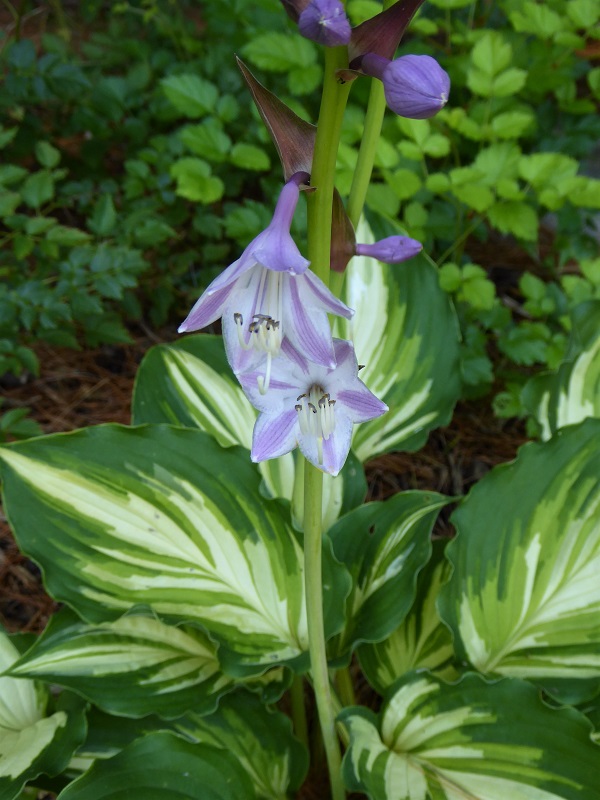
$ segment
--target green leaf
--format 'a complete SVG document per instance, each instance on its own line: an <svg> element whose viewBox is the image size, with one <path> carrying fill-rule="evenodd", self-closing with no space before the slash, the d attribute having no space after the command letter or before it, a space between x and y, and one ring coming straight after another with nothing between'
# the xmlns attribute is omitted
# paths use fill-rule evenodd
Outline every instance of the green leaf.
<svg viewBox="0 0 600 800"><path fill-rule="evenodd" d="M186 147L194 153L213 162L219 162L224 161L231 147L231 140L214 118L197 125L188 125L179 133L179 137Z"/></svg>
<svg viewBox="0 0 600 800"><path fill-rule="evenodd" d="M201 159L189 157L180 159L173 163L170 169L170 173L177 181L176 193L180 196L190 200L208 204L216 202L222 197L225 187L220 178L212 176L209 165Z"/></svg>
<svg viewBox="0 0 600 800"><path fill-rule="evenodd" d="M86 620L96 624L114 620L136 605L148 607L165 622L200 624L220 643L219 658L232 671L257 670L299 658L307 649L302 549L289 524L286 506L266 499L259 492L259 475L243 449L222 450L210 436L194 429L155 425L132 428L108 424L67 434L46 436L0 449L6 513L23 550L43 566L48 590ZM340 629L348 579L343 568L333 565L325 547L325 580L329 586L325 624L330 637Z"/></svg>
<svg viewBox="0 0 600 800"><path fill-rule="evenodd" d="M545 362L547 348L550 337L549 328L543 323L525 321L516 326L502 330L498 338L498 346L502 352L518 364L530 365Z"/></svg>
<svg viewBox="0 0 600 800"><path fill-rule="evenodd" d="M276 32L270 32L262 34L255 35L248 44L243 47L243 55L253 64L261 69L276 72L287 72L295 68L306 68L317 62L317 50L313 43L297 35L292 35Z"/></svg>
<svg viewBox="0 0 600 800"><path fill-rule="evenodd" d="M572 313L572 322L571 342L567 359L556 371L544 373L533 377L526 385L523 391L523 400L525 405L534 415L541 427L541 436L544 440L548 439L564 426L580 422L588 417L600 418L600 395L598 388L600 381L600 301L588 301L577 306Z"/></svg>
<svg viewBox="0 0 600 800"><path fill-rule="evenodd" d="M298 790L304 779L308 765L307 753L303 746L294 738L289 718L280 712L270 710L254 695L244 690L221 699L218 711L211 715L202 717L198 714L189 714L176 723L177 730L197 742L217 747L234 755L250 777L258 798L273 800L282 800Z"/></svg>
<svg viewBox="0 0 600 800"><path fill-rule="evenodd" d="M0 794L0 800L11 800L19 796L25 783L43 773L54 775L62 771L85 736L85 722L81 704L66 704L50 716L46 716L48 693L33 681L13 678L3 675L0 679ZM0 673L4 673L19 657L19 652L4 632L0 629Z"/></svg>
<svg viewBox="0 0 600 800"><path fill-rule="evenodd" d="M460 534L447 549L455 570L443 593L439 612L453 630L458 654L482 672L533 678L600 678L600 628L597 623L600 612L600 527L597 520L600 503L600 457L597 445L600 435L600 420L588 420L580 425L571 427L544 444L528 444L521 449L516 462L493 469L472 491L452 518Z"/></svg>
<svg viewBox="0 0 600 800"><path fill-rule="evenodd" d="M4 148L8 144L13 140L16 135L18 131L18 127L16 126L9 128L5 128L0 124L0 149Z"/></svg>
<svg viewBox="0 0 600 800"><path fill-rule="evenodd" d="M21 191L21 195L24 202L31 207L37 209L54 197L54 182L52 174L49 170L43 169L40 171L30 174L23 184Z"/></svg>
<svg viewBox="0 0 600 800"><path fill-rule="evenodd" d="M60 161L61 155L59 150L49 143L44 141L36 142L35 149L35 155L40 165L50 169L56 167Z"/></svg>
<svg viewBox="0 0 600 800"><path fill-rule="evenodd" d="M541 6L534 2L525 2L521 4L520 10L516 10L509 13L509 18L514 28L517 32L533 34L541 39L547 39L551 38L556 34L564 31L565 23L564 17L557 13L547 6Z"/></svg>
<svg viewBox="0 0 600 800"><path fill-rule="evenodd" d="M125 616L113 622L96 625L83 624L73 613L64 611L56 615L31 649L10 668L9 674L15 677L34 678L61 685L76 691L102 709L117 714L141 717L152 712L170 720L193 710L203 713L213 712L221 695L231 688L231 681L221 673L214 643L197 629L169 626L152 617L137 615Z"/></svg>
<svg viewBox="0 0 600 800"><path fill-rule="evenodd" d="M558 153L536 153L522 156L519 161L519 176L537 188L547 185L560 188L560 184L568 181L576 175L579 167L577 160L571 157Z"/></svg>
<svg viewBox="0 0 600 800"><path fill-rule="evenodd" d="M60 225L56 225L49 229L46 234L46 240L63 246L72 247L87 243L90 239L90 234L85 231L75 228Z"/></svg>
<svg viewBox="0 0 600 800"><path fill-rule="evenodd" d="M361 461L393 449L416 450L424 443L430 430L448 421L453 407L460 394L458 330L453 309L446 294L439 286L437 270L421 254L407 263L391 267L365 257L354 257L347 270L343 299L356 313L350 323L336 322L337 334L354 341L358 362L366 365L361 375L368 388L387 404L391 410L378 419L355 427L353 448ZM363 221L357 229L357 240L364 243L374 242L374 237L368 226ZM389 229L380 233L389 236Z"/></svg>
<svg viewBox="0 0 600 800"><path fill-rule="evenodd" d="M516 139L529 132L535 125L536 120L534 114L528 111L511 111L500 113L492 119L491 126L495 135L502 139Z"/></svg>
<svg viewBox="0 0 600 800"><path fill-rule="evenodd" d="M113 231L117 222L117 214L113 199L109 193L105 193L95 203L92 215L88 222L89 229L97 235L101 237L109 236Z"/></svg>
<svg viewBox="0 0 600 800"><path fill-rule="evenodd" d="M569 708L551 709L542 702L536 689L525 682L509 679L490 684L477 675L468 675L455 684L446 684L432 676L412 673L393 686L378 717L363 708L345 708L339 718L349 731L351 744L343 760L343 773L347 787L379 800L515 800L598 800L597 762L600 750L590 739L590 725L583 715Z"/></svg>
<svg viewBox="0 0 600 800"><path fill-rule="evenodd" d="M89 770L60 793L59 800L150 800L181 800L182 796L189 800L254 800L256 795L246 772L231 753L209 745L189 742L169 732L158 732L148 734L135 741L113 757L96 761Z"/></svg>
<svg viewBox="0 0 600 800"><path fill-rule="evenodd" d="M538 218L534 209L529 205L523 202L504 200L493 204L488 210L488 217L491 224L503 233L511 233L518 237L528 241L537 241L538 229Z"/></svg>
<svg viewBox="0 0 600 800"><path fill-rule="evenodd" d="M439 494L413 491L400 493L386 501L363 505L341 518L329 531L336 557L346 566L352 577L352 590L346 602L346 622L344 630L333 645L336 655L343 655L359 643L380 641L390 634L402 621L412 604L416 590L416 577L431 555L430 535L433 524L441 508L450 500Z"/></svg>
<svg viewBox="0 0 600 800"><path fill-rule="evenodd" d="M435 672L446 681L456 678L456 671L451 664L454 657L451 633L440 617L436 607L437 598L441 587L447 580L451 571L449 562L443 557L443 542L438 540L434 542L434 554L427 566L418 574L416 599L408 614L397 628L382 642L365 644L358 649L360 664L369 682L381 695L398 679L412 669L427 669Z"/></svg>
<svg viewBox="0 0 600 800"><path fill-rule="evenodd" d="M494 196L492 192L488 187L475 184L470 184L461 186L451 187L451 191L454 196L462 202L479 213L483 213L487 209L494 203Z"/></svg>
<svg viewBox="0 0 600 800"><path fill-rule="evenodd" d="M512 58L512 48L501 33L496 31L486 31L477 41L471 52L471 60L476 67L484 73L493 76L497 75L507 68L511 64Z"/></svg>
<svg viewBox="0 0 600 800"><path fill-rule="evenodd" d="M0 191L0 217L6 217L12 215L21 202L21 195L15 192L5 191Z"/></svg>
<svg viewBox="0 0 600 800"><path fill-rule="evenodd" d="M240 168L257 171L265 171L269 169L270 165L270 160L267 154L257 146L243 143L236 143L232 149L230 156L231 163Z"/></svg>
<svg viewBox="0 0 600 800"><path fill-rule="evenodd" d="M198 118L206 115L214 111L219 95L218 90L214 84L193 73L185 73L164 78L160 85L167 98L176 109L187 118Z"/></svg>

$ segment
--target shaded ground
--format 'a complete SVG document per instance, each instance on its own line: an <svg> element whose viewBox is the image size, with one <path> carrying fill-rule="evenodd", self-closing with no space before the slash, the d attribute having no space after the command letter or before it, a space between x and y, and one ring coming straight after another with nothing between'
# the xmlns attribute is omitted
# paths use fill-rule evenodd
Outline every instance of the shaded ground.
<svg viewBox="0 0 600 800"><path fill-rule="evenodd" d="M136 370L145 353L154 343L175 339L175 331L167 330L161 338L148 333L138 335L133 344L125 346L106 346L83 352L41 345L36 349L41 365L41 376L22 384L3 387L4 410L27 405L46 433L65 431L106 422L129 423L131 394ZM494 465L514 458L517 449L525 440L523 426L517 421L503 421L495 418L485 400L458 404L450 426L432 432L426 446L417 453L393 453L374 459L367 467L370 499L382 499L402 490L411 489L432 490L455 496L463 494ZM0 622L10 630L41 632L55 606L42 587L38 568L19 553L3 514L0 509ZM448 510L438 521L436 533L449 535Z"/></svg>

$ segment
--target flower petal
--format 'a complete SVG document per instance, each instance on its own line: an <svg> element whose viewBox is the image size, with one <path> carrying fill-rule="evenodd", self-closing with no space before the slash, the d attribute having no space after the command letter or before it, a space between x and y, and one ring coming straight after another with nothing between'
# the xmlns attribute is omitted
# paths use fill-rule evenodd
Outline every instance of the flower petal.
<svg viewBox="0 0 600 800"><path fill-rule="evenodd" d="M340 390L335 397L339 404L343 406L344 412L353 423L364 422L380 416L385 413L388 409L387 405L380 400L358 379L356 379L355 386L359 388L345 389Z"/></svg>
<svg viewBox="0 0 600 800"><path fill-rule="evenodd" d="M300 295L298 279L290 277L283 285L284 333L289 339L291 343L304 357L313 362L331 368L335 367L335 359L329 322L325 312L309 308L303 301Z"/></svg>
<svg viewBox="0 0 600 800"><path fill-rule="evenodd" d="M297 445L297 433L299 429L298 424L297 413L294 408L275 414L263 413L259 415L254 428L251 455L252 461L257 462L278 457L292 451Z"/></svg>
<svg viewBox="0 0 600 800"><path fill-rule="evenodd" d="M255 260L268 269L279 272L287 272L292 275L299 275L305 273L311 262L303 257L291 236L287 231L269 226L257 239L261 237L252 250L252 255Z"/></svg>
<svg viewBox="0 0 600 800"><path fill-rule="evenodd" d="M354 315L354 311L347 306L332 293L328 288L312 271L308 270L298 280L299 293L302 301L307 307L314 308L318 308L326 312L349 319Z"/></svg>
<svg viewBox="0 0 600 800"><path fill-rule="evenodd" d="M218 290L209 292L207 289L197 301L186 318L178 328L178 333L183 333L202 329L222 316L224 308L235 287L234 282Z"/></svg>
<svg viewBox="0 0 600 800"><path fill-rule="evenodd" d="M349 453L351 442L353 425L350 419L336 410L336 426L334 432L327 440L323 440L322 448L323 452L323 464L322 469L335 477L339 473L344 465Z"/></svg>

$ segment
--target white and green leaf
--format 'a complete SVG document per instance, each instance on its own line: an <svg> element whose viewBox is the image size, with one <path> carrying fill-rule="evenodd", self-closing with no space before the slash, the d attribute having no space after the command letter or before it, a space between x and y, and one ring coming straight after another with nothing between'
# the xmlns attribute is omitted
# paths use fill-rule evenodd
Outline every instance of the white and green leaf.
<svg viewBox="0 0 600 800"><path fill-rule="evenodd" d="M220 643L219 660L237 675L243 664L256 671L301 657L307 647L302 548L290 526L288 508L277 501L268 501L259 494L260 478L241 448L222 449L210 436L194 429L157 425L133 427L106 425L32 440L0 448L0 472L4 485L5 510L22 550L42 566L49 592L76 610L85 620L96 624L113 621L135 606L148 607L164 621L200 624ZM326 621L329 636L340 629L349 580L342 567L333 563L325 547L325 570L333 598L326 603L330 611Z"/></svg>
<svg viewBox="0 0 600 800"><path fill-rule="evenodd" d="M591 725L579 712L569 708L552 709L542 702L535 687L516 679L504 679L491 684L476 674L465 675L457 684L447 684L425 673L411 673L394 685L378 717L363 708L346 708L339 718L349 731L350 745L343 762L344 779L349 790L363 791L374 800L549 800L599 800L598 765L600 750L590 739Z"/></svg>
<svg viewBox="0 0 600 800"><path fill-rule="evenodd" d="M62 771L85 735L85 724L82 706L65 704L53 713L47 715L48 692L33 680L17 679L6 674L20 654L7 635L0 631L0 800L11 800L19 796L25 783L43 773L54 775Z"/></svg>
<svg viewBox="0 0 600 800"><path fill-rule="evenodd" d="M206 713L214 710L221 695L233 688L231 679L222 674L216 653L216 645L198 629L168 625L153 617L138 615L125 616L115 621L96 625L83 624L72 612L62 611L52 619L48 627L30 650L11 667L9 674L16 677L36 678L70 688L103 709L118 714L141 716L152 713L168 718L178 717L190 710Z"/></svg>
<svg viewBox="0 0 600 800"><path fill-rule="evenodd" d="M435 604L441 587L447 580L451 571L449 562L443 557L443 544L440 539L434 543L434 553L428 564L419 574L417 580L417 593L414 604L402 622L387 638L380 642L364 644L358 650L359 661L369 683L382 695L399 677L414 669L427 669L445 680L453 680L458 674L452 663L454 652L450 630L441 620Z"/></svg>
<svg viewBox="0 0 600 800"><path fill-rule="evenodd" d="M452 518L459 533L446 552L454 566L453 576L441 594L440 616L452 627L458 656L467 660L481 672L539 679L600 679L600 464L600 420L590 419L576 426L570 426L544 444L530 443L521 449L516 462L493 469L471 492Z"/></svg>
<svg viewBox="0 0 600 800"><path fill-rule="evenodd" d="M262 800L285 800L300 787L305 777L308 765L308 752L293 735L289 718L281 712L269 710L257 697L242 690L226 697L220 702L218 711L208 717L190 713L175 723L176 729L194 741L212 745L232 753L250 776L258 798Z"/></svg>
<svg viewBox="0 0 600 800"><path fill-rule="evenodd" d="M336 557L346 566L352 577L352 588L346 603L346 623L343 633L331 643L331 654L342 655L362 642L377 642L387 637L401 622L415 599L417 575L427 562L431 554L431 529L440 509L450 501L447 497L434 493L410 491L398 494L386 501L363 505L341 518L329 532Z"/></svg>
<svg viewBox="0 0 600 800"><path fill-rule="evenodd" d="M222 749L205 744L192 743L170 732L157 732L144 735L110 758L96 761L88 771L67 786L59 795L59 800L118 800L124 798L128 800L180 800L184 797L188 800L253 800L256 796L249 777L234 755Z"/></svg>
<svg viewBox="0 0 600 800"><path fill-rule="evenodd" d="M361 462L390 450L415 450L422 446L430 430L447 423L461 391L459 360L459 333L454 311L446 293L440 288L436 268L420 254L406 263L386 266L372 258L357 256L348 264L342 300L356 312L351 321L335 320L337 334L354 342L358 361L365 365L360 377L373 393L387 404L390 410L379 418L355 427L353 448ZM373 243L374 235L364 220L357 229L357 240L363 243Z"/></svg>
<svg viewBox="0 0 600 800"><path fill-rule="evenodd" d="M526 406L534 415L541 429L541 439L547 440L564 426L580 422L588 417L600 418L600 301L589 301L576 307L572 314L572 326L570 347L566 359L557 370L540 374L530 379L523 391L523 399Z"/></svg>
<svg viewBox="0 0 600 800"><path fill-rule="evenodd" d="M168 423L197 428L210 434L223 447L239 445L250 451L256 412L245 397L228 364L223 345L222 337L205 334L185 337L177 343L153 347L144 358L137 374L132 405L133 424L148 423ZM366 491L366 484L360 464L351 456L337 480L325 474L323 489L323 516L325 530L343 513L363 501ZM258 466L267 496L286 499L292 502L295 521L301 529L303 460L300 461L298 481L296 479L297 459L290 453L279 458L261 462Z"/></svg>

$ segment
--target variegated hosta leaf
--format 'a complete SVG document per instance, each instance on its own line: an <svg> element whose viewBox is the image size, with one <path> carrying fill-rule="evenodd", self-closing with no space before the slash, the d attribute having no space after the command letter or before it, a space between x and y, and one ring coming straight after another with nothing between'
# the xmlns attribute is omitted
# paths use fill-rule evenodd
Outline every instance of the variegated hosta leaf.
<svg viewBox="0 0 600 800"><path fill-rule="evenodd" d="M590 739L591 725L581 714L570 708L551 709L541 701L535 687L514 678L491 683L474 674L464 676L457 684L447 684L425 673L412 673L394 685L379 717L362 708L346 708L339 717L350 732L350 745L343 762L344 779L350 789L366 792L372 800L585 800L600 800L598 773L600 750Z"/></svg>
<svg viewBox="0 0 600 800"><path fill-rule="evenodd" d="M153 347L144 358L137 374L132 405L133 424L150 423L168 423L198 428L210 434L225 448L238 444L250 451L256 412L244 395L227 362L221 337L203 334L183 338L180 342ZM362 502L366 493L366 484L362 468L357 469L356 459L350 458L337 480L324 474L323 499L324 526L326 530L343 512ZM292 453L258 464L268 496L284 498L293 502L294 515L301 528L302 503L295 498L301 494L300 482L295 481L296 463ZM302 478L304 466L301 459L299 479Z"/></svg>
<svg viewBox="0 0 600 800"><path fill-rule="evenodd" d="M523 399L526 406L534 415L541 427L541 438L546 441L558 430L566 425L577 423L588 417L600 418L600 301L589 301L576 307L572 314L572 327L570 348L565 361L556 371L544 373L534 377L526 385L523 391Z"/></svg>
<svg viewBox="0 0 600 800"><path fill-rule="evenodd" d="M109 759L96 761L87 772L67 786L59 795L59 800L155 800L251 800L256 797L252 784L243 768L231 753L209 745L192 743L170 732L157 732L143 736Z"/></svg>
<svg viewBox="0 0 600 800"><path fill-rule="evenodd" d="M580 425L567 427L545 444L528 444L521 449L516 462L496 468L475 486L453 518L459 534L446 551L454 566L453 576L441 594L440 614L454 631L458 656L468 659L479 671L532 678L599 678L600 674L600 420L588 420Z"/></svg>
<svg viewBox="0 0 600 800"><path fill-rule="evenodd" d="M454 312L447 295L439 286L437 271L421 254L402 265L384 265L371 258L359 256L353 258L347 269L343 299L356 313L351 321L336 320L338 336L353 340L358 361L366 365L360 376L372 392L387 404L390 410L379 418L355 427L352 447L361 461L391 450L416 450L425 442L429 431L448 422L461 390L458 364L459 348L459 334ZM357 241L370 244L375 238L364 220L357 229Z"/></svg>
<svg viewBox="0 0 600 800"><path fill-rule="evenodd" d="M133 615L99 625L88 625L81 622L71 611L57 614L32 648L10 668L10 675L41 679L65 686L81 694L101 708L119 714L138 716L154 713L167 718L178 717L190 710L206 713L214 710L221 695L232 688L232 680L222 674L216 654L216 645L198 629L170 626L153 617Z"/></svg>
<svg viewBox="0 0 600 800"><path fill-rule="evenodd" d="M450 501L447 497L434 493L408 491L394 496L386 501L364 505L341 518L329 532L336 556L348 569L353 578L351 591L346 604L346 624L343 632L331 644L330 654L337 656L342 655L361 642L375 642L384 639L402 620L410 608L415 596L417 574L427 562L431 553L430 532L439 510Z"/></svg>
<svg viewBox="0 0 600 800"><path fill-rule="evenodd" d="M0 449L0 469L4 481L5 507L21 549L43 566L47 588L57 598L71 605L85 620L95 623L112 621L136 605L148 606L165 621L200 623L221 643L218 659L237 675L244 662L250 670L291 660L303 654L307 646L302 549L287 520L289 510L276 501L267 501L259 494L259 477L241 448L224 450L209 436L197 430L160 425L133 427L109 425L30 440ZM348 578L341 566L332 564L325 547L325 570L334 599L328 599L326 624L330 635L340 630Z"/></svg>
<svg viewBox="0 0 600 800"><path fill-rule="evenodd" d="M454 657L451 633L441 620L436 607L436 601L441 587L447 580L451 570L449 562L443 556L444 541L438 540L434 544L434 554L425 568L419 573L417 581L417 594L414 604L400 625L384 641L362 645L357 651L361 666L370 684L382 694L399 678L407 672L417 668L430 670L445 680L453 680L459 675L451 663Z"/></svg>
<svg viewBox="0 0 600 800"><path fill-rule="evenodd" d="M189 714L175 722L176 729L195 741L216 746L232 753L249 775L260 800L284 800L302 784L308 767L308 755L304 747L294 738L289 718L280 712L267 709L255 696L245 692L237 692L222 699L216 712L210 716L202 717L197 714Z"/></svg>
<svg viewBox="0 0 600 800"><path fill-rule="evenodd" d="M65 703L50 715L45 714L49 694L32 680L18 679L4 675L0 679L0 800L10 800L19 796L25 783L43 773L54 775L62 771L73 753L85 737L85 721L82 704ZM5 673L18 658L20 654L4 631L0 630L0 674Z"/></svg>

